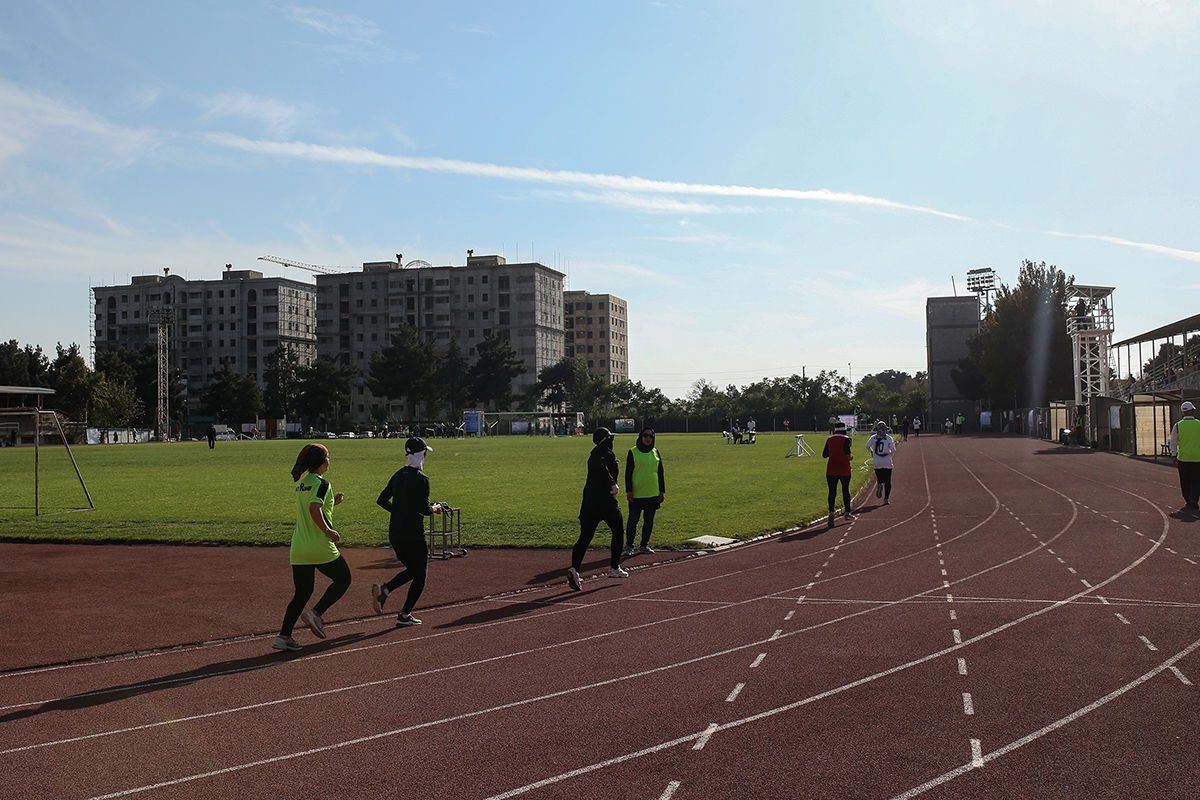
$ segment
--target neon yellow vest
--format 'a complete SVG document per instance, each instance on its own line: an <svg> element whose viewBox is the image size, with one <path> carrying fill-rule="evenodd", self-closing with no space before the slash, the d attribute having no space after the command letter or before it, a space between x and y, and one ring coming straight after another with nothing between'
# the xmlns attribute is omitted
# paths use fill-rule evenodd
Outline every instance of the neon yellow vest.
<svg viewBox="0 0 1200 800"><path fill-rule="evenodd" d="M1177 457L1180 461L1193 462L1200 462L1200 420L1194 419L1181 419L1177 424L1177 433L1178 437L1177 448Z"/></svg>
<svg viewBox="0 0 1200 800"><path fill-rule="evenodd" d="M658 471L660 459L657 449L655 448L648 452L643 452L636 447L630 449L634 462L634 466L632 480L633 498L642 498L657 497L659 493Z"/></svg>

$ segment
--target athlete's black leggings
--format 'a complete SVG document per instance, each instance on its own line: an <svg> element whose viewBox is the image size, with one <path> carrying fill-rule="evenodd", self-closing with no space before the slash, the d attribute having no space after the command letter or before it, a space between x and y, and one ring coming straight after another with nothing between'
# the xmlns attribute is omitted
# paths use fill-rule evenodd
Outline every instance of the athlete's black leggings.
<svg viewBox="0 0 1200 800"><path fill-rule="evenodd" d="M582 516L580 520L581 528L580 536L573 548L572 559L572 565L577 571L581 568L587 549L590 544L601 521L605 522L609 527L611 532L610 555L610 568L615 569L619 566L622 547L623 530L622 516L619 508L614 507L602 517L593 515Z"/></svg>
<svg viewBox="0 0 1200 800"><path fill-rule="evenodd" d="M884 488L884 500L889 499L892 486L892 468L877 468L874 470L878 483Z"/></svg>
<svg viewBox="0 0 1200 800"><path fill-rule="evenodd" d="M849 491L850 476L841 476L827 475L828 493L828 506L830 514L833 514L835 507L837 488L838 483L840 482L845 510L848 514L851 509L851 499Z"/></svg>
<svg viewBox="0 0 1200 800"><path fill-rule="evenodd" d="M389 593L395 591L406 583L412 581L401 613L410 614L421 596L426 582L428 561L428 551L424 531L414 535L398 535L388 537L397 557L406 568L386 583L386 587Z"/></svg>
<svg viewBox="0 0 1200 800"><path fill-rule="evenodd" d="M293 580L295 589L293 598L287 607L280 632L281 636L291 637L296 622L303 611L314 590L315 574L318 570L332 581L313 608L320 616L342 597L351 584L351 573L345 558L340 556L333 561L317 565L292 565Z"/></svg>

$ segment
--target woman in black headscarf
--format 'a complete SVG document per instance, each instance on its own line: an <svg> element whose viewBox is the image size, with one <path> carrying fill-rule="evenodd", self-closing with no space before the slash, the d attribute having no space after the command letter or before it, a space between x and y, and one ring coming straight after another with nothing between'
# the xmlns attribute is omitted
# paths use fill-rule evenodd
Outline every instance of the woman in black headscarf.
<svg viewBox="0 0 1200 800"><path fill-rule="evenodd" d="M572 554L572 565L568 571L568 584L576 591L581 589L580 569L587 549L593 538L598 524L602 521L608 525L612 535L610 547L610 568L605 575L614 578L627 578L629 573L619 566L623 533L623 518L617 501L619 468L617 460L613 452L613 434L606 428L598 427L593 435L594 446L589 456L586 482L584 487L579 517L581 527L579 539L574 546Z"/></svg>

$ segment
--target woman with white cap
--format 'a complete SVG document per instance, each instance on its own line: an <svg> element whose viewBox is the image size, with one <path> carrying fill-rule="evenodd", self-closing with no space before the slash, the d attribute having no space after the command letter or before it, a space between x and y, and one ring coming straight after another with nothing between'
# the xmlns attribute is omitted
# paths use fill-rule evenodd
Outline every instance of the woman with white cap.
<svg viewBox="0 0 1200 800"><path fill-rule="evenodd" d="M588 547L600 522L607 523L611 532L610 555L610 568L606 575L613 578L627 578L629 573L619 566L623 533L623 518L617 501L619 468L613 449L613 435L607 428L598 427L593 435L594 446L588 458L587 473L579 515L580 525L580 535L572 550L572 564L568 571L568 582L571 588L577 591L581 590L581 578L579 572Z"/></svg>
<svg viewBox="0 0 1200 800"><path fill-rule="evenodd" d="M888 434L886 422L879 420L876 424L876 430L866 442L866 447L872 456L873 466L877 481L876 490L876 498L883 497L884 505L890 504L890 496L892 489L893 454L897 451L894 439Z"/></svg>
<svg viewBox="0 0 1200 800"><path fill-rule="evenodd" d="M397 616L396 627L406 627L421 624L421 620L413 616L412 612L425 586L427 572L428 552L424 527L424 517L442 513L441 504L429 502L430 485L429 480L422 470L425 457L432 449L419 436L407 439L405 446L407 457L406 465L395 473L377 499L378 505L390 512L389 541L396 555L405 568L385 584L373 584L372 589L372 604L376 613L383 613L383 606L390 593L411 581L405 603Z"/></svg>
<svg viewBox="0 0 1200 800"><path fill-rule="evenodd" d="M1182 418L1172 428L1168 443L1179 473L1181 488L1185 501L1185 509L1194 510L1200 509L1200 420L1195 419L1195 406L1191 401L1184 401L1181 406Z"/></svg>

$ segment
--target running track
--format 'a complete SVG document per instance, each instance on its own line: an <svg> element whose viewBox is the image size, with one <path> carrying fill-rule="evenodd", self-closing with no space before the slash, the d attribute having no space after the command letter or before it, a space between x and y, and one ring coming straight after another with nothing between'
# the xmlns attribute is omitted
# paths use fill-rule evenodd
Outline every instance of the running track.
<svg viewBox="0 0 1200 800"><path fill-rule="evenodd" d="M291 655L273 652L266 637L0 674L0 798L209 798L213 797L632 798L1200 798L1200 753L1195 734L1200 702L1200 519L1183 513L1174 471L1162 466L1027 439L925 436L901 444L892 505L882 507L869 492L857 522L800 530L710 555L635 568L628 582L589 578L580 594L558 587L428 610L421 628L395 630L389 617L331 623L329 639Z"/></svg>

